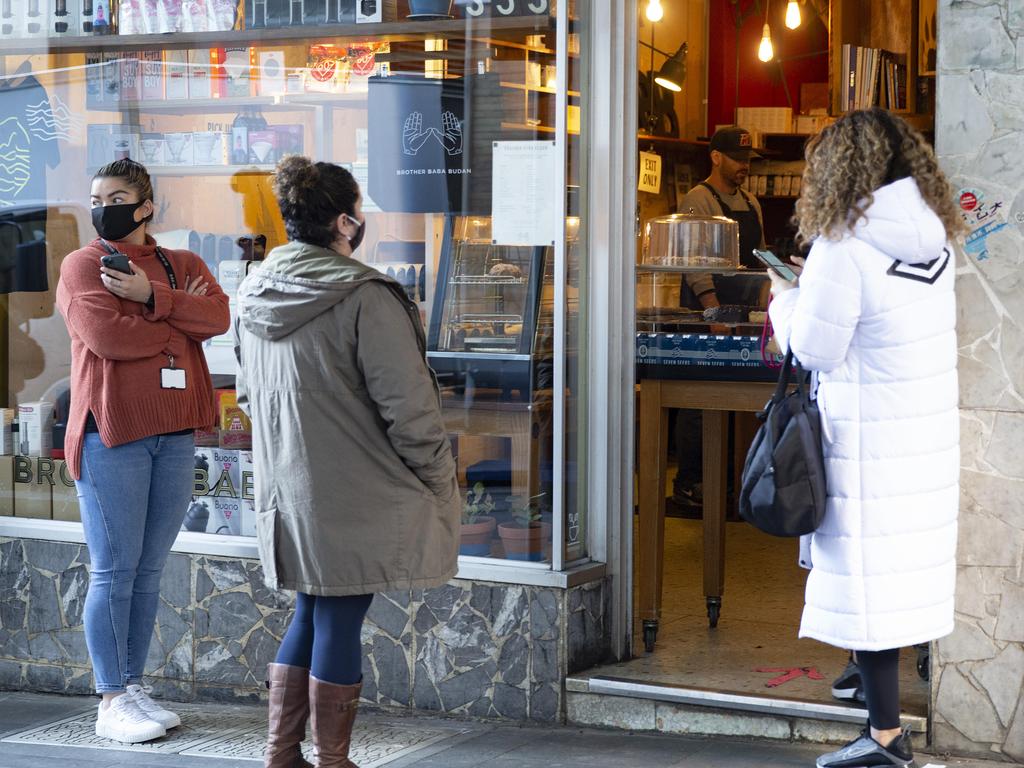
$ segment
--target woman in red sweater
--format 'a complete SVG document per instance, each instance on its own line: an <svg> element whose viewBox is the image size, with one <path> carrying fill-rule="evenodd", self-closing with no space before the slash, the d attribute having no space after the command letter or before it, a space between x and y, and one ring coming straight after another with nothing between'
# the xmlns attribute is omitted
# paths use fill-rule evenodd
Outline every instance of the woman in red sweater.
<svg viewBox="0 0 1024 768"><path fill-rule="evenodd" d="M196 253L161 249L146 232L154 211L152 184L147 169L132 160L120 160L99 169L91 184L92 220L100 237L64 258L56 299L72 339L71 405L65 443L68 466L76 481L84 532L90 556L90 585L84 609L85 632L98 693L102 695L96 726L96 735L131 743L162 737L181 718L154 703L141 683L158 606L160 578L168 553L185 516L193 487L194 429L212 426L216 418L211 381L201 346L203 340L227 331L230 321L227 297ZM118 253L127 256L129 273L117 270ZM111 268L101 263L106 255L113 256Z"/></svg>

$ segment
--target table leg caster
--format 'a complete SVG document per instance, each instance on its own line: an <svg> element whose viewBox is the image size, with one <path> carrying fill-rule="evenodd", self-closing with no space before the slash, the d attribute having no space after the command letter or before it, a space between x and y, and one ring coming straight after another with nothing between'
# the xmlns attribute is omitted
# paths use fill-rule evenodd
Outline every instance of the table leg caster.
<svg viewBox="0 0 1024 768"><path fill-rule="evenodd" d="M645 619L643 622L643 640L646 653L653 653L659 626L658 620L651 620Z"/></svg>
<svg viewBox="0 0 1024 768"><path fill-rule="evenodd" d="M722 602L722 597L707 597L706 600L707 612L710 628L717 628Z"/></svg>

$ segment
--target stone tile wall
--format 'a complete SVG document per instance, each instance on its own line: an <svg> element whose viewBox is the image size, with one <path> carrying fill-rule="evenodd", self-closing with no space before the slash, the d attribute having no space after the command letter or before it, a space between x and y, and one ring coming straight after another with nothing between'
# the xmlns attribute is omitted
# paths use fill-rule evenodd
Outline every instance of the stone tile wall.
<svg viewBox="0 0 1024 768"><path fill-rule="evenodd" d="M980 192L982 205L996 209L989 220L1004 226L986 238L984 252L969 247L959 253L957 298L960 362L962 469L956 632L938 642L933 667L933 739L938 748L989 756L1002 755L1024 762L1024 450L1024 160L1024 1L966 2L940 0L936 146L942 165L957 188Z"/></svg>
<svg viewBox="0 0 1024 768"><path fill-rule="evenodd" d="M362 634L365 654L363 699L369 703L486 717L552 722L561 719L564 708L563 682L567 673L605 661L609 654L607 620L610 614L610 592L604 580L567 590L501 584L455 581L436 589L378 595L371 606ZM158 692L176 700L257 701L261 695L265 665L272 661L291 614L292 597L265 588L258 561L171 554L163 577L157 625L146 670ZM83 605L88 583L88 554L84 545L0 538L0 688L81 693L92 692L92 680L82 626Z"/></svg>

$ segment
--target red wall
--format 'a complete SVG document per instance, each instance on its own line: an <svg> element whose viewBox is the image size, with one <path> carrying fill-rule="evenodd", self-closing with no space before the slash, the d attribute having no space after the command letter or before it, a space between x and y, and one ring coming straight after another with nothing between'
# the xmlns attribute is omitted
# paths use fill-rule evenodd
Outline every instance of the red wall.
<svg viewBox="0 0 1024 768"><path fill-rule="evenodd" d="M709 34L708 133L712 132L716 124L732 124L734 120L736 107L792 106L795 114L800 110L800 84L804 82L828 82L828 56L824 53L813 57L781 62L792 103L788 101L777 61L763 63L756 56L763 30L765 2L758 0L711 0ZM787 0L774 0L770 5L770 23L776 60L828 49L828 35L825 21L815 16L813 10L814 0L801 4L802 24L795 30L786 29L784 22ZM736 15L743 19L739 40L739 71L740 85L738 104L736 100Z"/></svg>

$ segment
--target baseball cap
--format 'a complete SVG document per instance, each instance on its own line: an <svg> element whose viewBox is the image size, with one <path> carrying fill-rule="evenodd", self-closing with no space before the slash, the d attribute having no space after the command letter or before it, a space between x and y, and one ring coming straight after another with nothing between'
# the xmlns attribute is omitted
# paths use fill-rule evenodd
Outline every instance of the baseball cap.
<svg viewBox="0 0 1024 768"><path fill-rule="evenodd" d="M736 161L744 161L754 158L761 158L759 154L753 150L751 135L747 130L737 126L727 126L716 131L710 140L709 149L713 151L719 151Z"/></svg>

